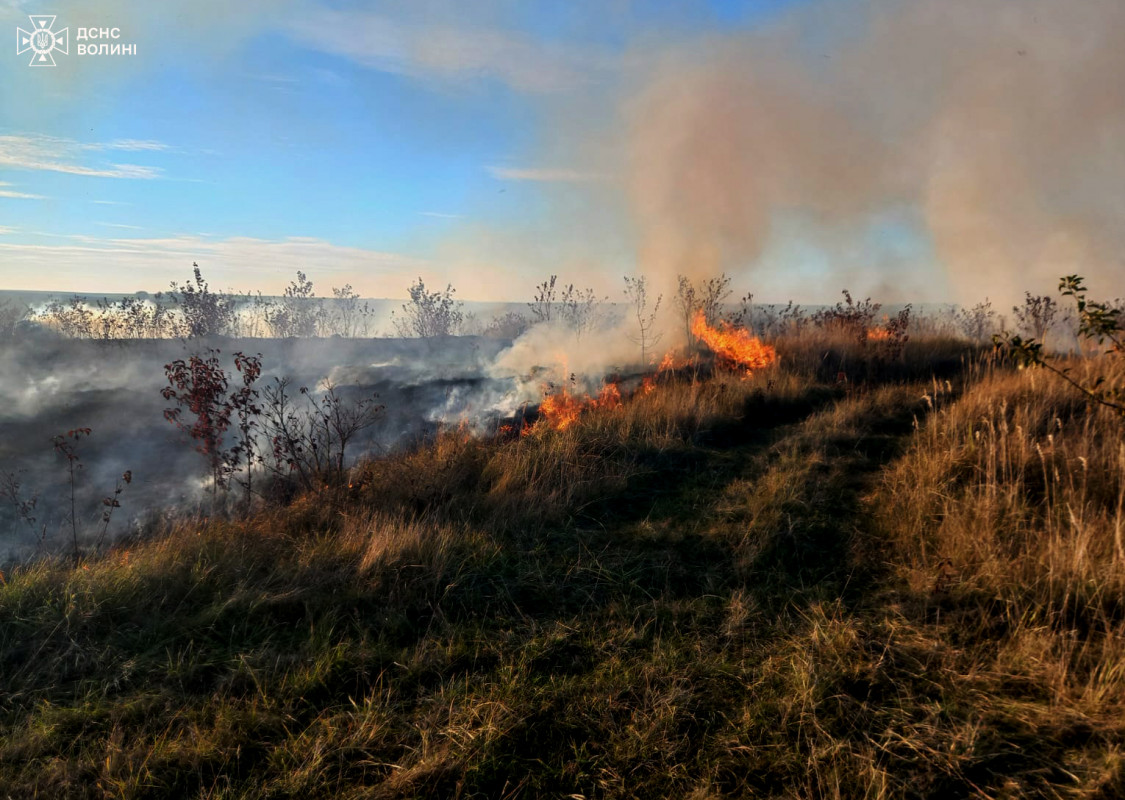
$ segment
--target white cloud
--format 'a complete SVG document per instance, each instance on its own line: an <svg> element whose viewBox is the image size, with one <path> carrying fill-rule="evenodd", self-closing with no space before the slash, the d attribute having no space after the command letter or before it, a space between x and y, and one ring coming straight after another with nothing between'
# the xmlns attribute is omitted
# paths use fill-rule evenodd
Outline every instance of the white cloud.
<svg viewBox="0 0 1125 800"><path fill-rule="evenodd" d="M6 182L0 181L0 197L19 199L46 199L41 195L32 194L16 191L9 188L14 185Z"/></svg>
<svg viewBox="0 0 1125 800"><path fill-rule="evenodd" d="M348 58L366 67L399 74L448 80L482 77L497 79L520 91L539 93L576 89L589 84L607 67L608 60L604 53L589 48L545 42L515 32L483 27L463 27L425 22L406 22L363 11L332 11L318 7L306 17L291 21L288 31L293 38L315 49Z"/></svg>
<svg viewBox="0 0 1125 800"><path fill-rule="evenodd" d="M86 154L92 151L119 150L134 151L142 150L153 151L167 148L159 143L135 140L122 140L106 143L83 143L63 138L39 135L0 135L0 167L20 169L49 171L93 177L140 179L152 179L161 177L162 170L156 167L131 164L86 164Z"/></svg>
<svg viewBox="0 0 1125 800"><path fill-rule="evenodd" d="M105 143L97 143L82 146L87 149L100 150L143 151L166 151L171 149L169 145L160 142L148 140L120 139Z"/></svg>

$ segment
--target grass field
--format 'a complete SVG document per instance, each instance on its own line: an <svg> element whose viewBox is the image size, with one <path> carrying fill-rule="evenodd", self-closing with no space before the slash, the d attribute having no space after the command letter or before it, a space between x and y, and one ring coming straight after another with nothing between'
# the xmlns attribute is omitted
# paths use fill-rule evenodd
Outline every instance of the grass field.
<svg viewBox="0 0 1125 800"><path fill-rule="evenodd" d="M612 409L592 410L563 432L539 426L528 435L477 439L453 429L415 449L361 466L349 481L233 521L187 520L81 564L46 560L7 571L0 595L0 796L57 798L758 797L1125 797L1125 440L1120 419L1092 406L1043 371L1014 371L953 340L910 341L902 357L889 362L807 341L778 342L779 365L752 377L678 375ZM1074 365L1122 385L1121 365L1093 358Z"/></svg>

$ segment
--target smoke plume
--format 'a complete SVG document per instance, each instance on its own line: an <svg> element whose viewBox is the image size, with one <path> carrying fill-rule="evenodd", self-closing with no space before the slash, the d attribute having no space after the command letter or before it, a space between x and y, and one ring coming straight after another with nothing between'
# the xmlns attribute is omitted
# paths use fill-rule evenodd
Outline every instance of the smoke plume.
<svg viewBox="0 0 1125 800"><path fill-rule="evenodd" d="M1125 239L1125 207L1119 189L1125 176L1125 100L1118 86L1125 71L1125 6L1114 0L1084 0L1067 4L1044 0L873 0L859 6L818 3L752 32L659 48L659 56L638 55L631 90L622 105L627 126L625 169L628 203L636 225L639 268L668 285L677 273L701 277L753 268L785 219L800 219L805 230L859 232L881 213L912 208L960 301L1016 297L1023 289L1052 293L1059 274L1080 272L1103 294L1121 292L1125 278L1120 256ZM918 265L899 264L904 274Z"/></svg>

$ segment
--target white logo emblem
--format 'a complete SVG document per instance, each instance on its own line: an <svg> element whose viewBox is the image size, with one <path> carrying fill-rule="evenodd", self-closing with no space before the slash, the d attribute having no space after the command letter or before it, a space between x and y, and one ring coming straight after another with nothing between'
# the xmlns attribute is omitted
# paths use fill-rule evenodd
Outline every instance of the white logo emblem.
<svg viewBox="0 0 1125 800"><path fill-rule="evenodd" d="M57 50L68 55L68 28L64 28L59 31L51 31L57 15L28 15L33 27L30 32L17 27L17 55L32 50L30 66L56 66L52 51Z"/></svg>

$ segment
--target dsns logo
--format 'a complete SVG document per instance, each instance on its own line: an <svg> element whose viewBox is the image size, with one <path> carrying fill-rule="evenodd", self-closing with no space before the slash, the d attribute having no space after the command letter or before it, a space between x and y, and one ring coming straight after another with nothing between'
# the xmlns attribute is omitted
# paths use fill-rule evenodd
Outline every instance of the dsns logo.
<svg viewBox="0 0 1125 800"><path fill-rule="evenodd" d="M17 55L32 51L30 66L56 66L52 53L56 50L64 54L68 54L68 27L57 31L51 31L57 15L29 15L33 28L30 32L17 27Z"/></svg>

